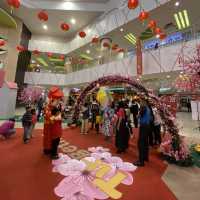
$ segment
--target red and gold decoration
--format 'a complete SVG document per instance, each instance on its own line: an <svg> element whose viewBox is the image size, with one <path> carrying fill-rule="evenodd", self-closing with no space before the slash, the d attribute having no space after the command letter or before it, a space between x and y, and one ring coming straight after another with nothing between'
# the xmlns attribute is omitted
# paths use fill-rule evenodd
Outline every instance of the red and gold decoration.
<svg viewBox="0 0 200 200"><path fill-rule="evenodd" d="M79 32L79 35L81 38L85 38L86 37L86 33L84 31L80 31L82 32Z"/></svg>
<svg viewBox="0 0 200 200"><path fill-rule="evenodd" d="M48 51L47 55L49 58L53 56L53 53L49 52Z"/></svg>
<svg viewBox="0 0 200 200"><path fill-rule="evenodd" d="M21 0L7 0L8 5L13 9L14 8L19 8L21 4L20 1Z"/></svg>
<svg viewBox="0 0 200 200"><path fill-rule="evenodd" d="M128 3L128 8L131 9L136 9L138 7L139 3L139 1L137 0L129 0Z"/></svg>
<svg viewBox="0 0 200 200"><path fill-rule="evenodd" d="M65 57L64 55L60 55L59 57L62 61L63 59L64 61Z"/></svg>
<svg viewBox="0 0 200 200"><path fill-rule="evenodd" d="M70 28L70 26L66 23L62 23L60 26L63 31L68 31Z"/></svg>
<svg viewBox="0 0 200 200"><path fill-rule="evenodd" d="M36 50L34 50L33 53L35 55L39 55L40 53L40 51Z"/></svg>
<svg viewBox="0 0 200 200"><path fill-rule="evenodd" d="M0 47L5 46L6 43L5 40L0 40Z"/></svg>
<svg viewBox="0 0 200 200"><path fill-rule="evenodd" d="M139 16L139 20L143 22L149 18L149 13L145 11L141 11L143 12L140 12Z"/></svg>
<svg viewBox="0 0 200 200"><path fill-rule="evenodd" d="M24 46L20 45L19 45L16 47L17 51L22 52L26 50Z"/></svg>
<svg viewBox="0 0 200 200"><path fill-rule="evenodd" d="M154 32L155 30L155 34L159 35L163 32L162 31L158 26L157 28L155 28Z"/></svg>
<svg viewBox="0 0 200 200"><path fill-rule="evenodd" d="M160 35L159 33L159 38L160 40L164 40L167 36L165 33L161 33Z"/></svg>
<svg viewBox="0 0 200 200"><path fill-rule="evenodd" d="M97 37L93 37L91 42L94 44L97 44L99 42L99 38Z"/></svg>
<svg viewBox="0 0 200 200"><path fill-rule="evenodd" d="M39 12L38 15L39 20L44 21L48 21L48 17L49 19L48 14L47 12L42 10L42 11Z"/></svg>
<svg viewBox="0 0 200 200"><path fill-rule="evenodd" d="M148 28L149 28L153 30L156 28L157 24L155 20L150 20L148 24Z"/></svg>

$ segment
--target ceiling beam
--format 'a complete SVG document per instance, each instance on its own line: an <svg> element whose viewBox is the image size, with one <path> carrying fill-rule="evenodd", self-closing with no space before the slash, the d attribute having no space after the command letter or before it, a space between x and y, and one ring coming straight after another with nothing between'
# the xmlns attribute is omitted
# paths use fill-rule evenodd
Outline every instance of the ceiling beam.
<svg viewBox="0 0 200 200"><path fill-rule="evenodd" d="M22 0L21 3L23 6L28 8L35 9L54 10L74 11L76 11L95 12L104 12L106 9L106 4L104 3L92 3L86 2L86 3L67 1L46 1L42 0L40 1L26 0Z"/></svg>

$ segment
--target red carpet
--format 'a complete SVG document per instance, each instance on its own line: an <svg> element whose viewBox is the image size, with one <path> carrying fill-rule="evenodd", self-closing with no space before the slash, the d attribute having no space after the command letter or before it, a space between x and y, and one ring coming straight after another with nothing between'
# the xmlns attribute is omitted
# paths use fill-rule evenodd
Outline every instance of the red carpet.
<svg viewBox="0 0 200 200"><path fill-rule="evenodd" d="M41 153L42 149L42 131L38 130L34 131L35 136L29 144L23 145L21 139L22 133L22 129L18 129L16 136L6 141L0 139L0 150L1 154L0 167L0 199L5 200L61 200L54 195L53 189L63 177L58 174L51 172L52 168L51 161ZM118 190L124 193L122 200L176 200L175 197L162 180L161 178L167 166L160 160L156 152L151 152L150 161L144 168L137 169L134 173L134 183L130 186L120 185ZM78 147L86 149L88 147L101 145L105 147L109 147L114 154L115 150L113 145L105 142L102 136L91 133L87 136L78 134L79 130L75 129L70 129L63 132L65 140ZM134 138L129 152L121 156L123 160L132 162L136 160L136 151L135 140Z"/></svg>

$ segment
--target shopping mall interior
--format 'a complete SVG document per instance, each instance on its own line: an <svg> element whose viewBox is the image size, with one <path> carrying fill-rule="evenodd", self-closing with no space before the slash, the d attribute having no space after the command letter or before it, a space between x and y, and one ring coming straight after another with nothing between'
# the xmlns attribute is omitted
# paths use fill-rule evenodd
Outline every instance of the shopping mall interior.
<svg viewBox="0 0 200 200"><path fill-rule="evenodd" d="M131 200L200 200L199 188L200 182L200 21L200 0L10 0L0 0L0 150L1 154L0 171L0 199L13 200L88 200L116 199Z"/></svg>

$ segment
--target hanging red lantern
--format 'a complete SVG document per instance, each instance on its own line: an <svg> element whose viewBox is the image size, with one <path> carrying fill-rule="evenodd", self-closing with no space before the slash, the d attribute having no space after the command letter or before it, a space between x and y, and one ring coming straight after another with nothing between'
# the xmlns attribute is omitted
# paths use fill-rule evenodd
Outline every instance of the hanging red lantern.
<svg viewBox="0 0 200 200"><path fill-rule="evenodd" d="M63 31L67 31L71 28L70 27L67 23L62 23L61 26L60 26Z"/></svg>
<svg viewBox="0 0 200 200"><path fill-rule="evenodd" d="M155 29L157 25L156 21L155 20L151 20L148 25L148 28L153 29Z"/></svg>
<svg viewBox="0 0 200 200"><path fill-rule="evenodd" d="M155 33L156 35L160 35L162 32L163 31L159 28L155 28Z"/></svg>
<svg viewBox="0 0 200 200"><path fill-rule="evenodd" d="M0 47L4 46L6 43L4 40L0 40Z"/></svg>
<svg viewBox="0 0 200 200"><path fill-rule="evenodd" d="M143 21L149 18L149 13L145 11L142 11L139 15L139 20L142 21Z"/></svg>
<svg viewBox="0 0 200 200"><path fill-rule="evenodd" d="M115 44L112 46L112 50L114 50L114 51L118 49L119 45Z"/></svg>
<svg viewBox="0 0 200 200"><path fill-rule="evenodd" d="M92 37L92 43L94 43L95 44L99 42L99 38L98 37L94 37L93 39Z"/></svg>
<svg viewBox="0 0 200 200"><path fill-rule="evenodd" d="M48 51L47 55L49 58L53 56L53 53L49 52Z"/></svg>
<svg viewBox="0 0 200 200"><path fill-rule="evenodd" d="M103 47L108 48L110 48L110 44L108 42L104 42L103 45Z"/></svg>
<svg viewBox="0 0 200 200"><path fill-rule="evenodd" d="M24 46L20 45L19 45L15 48L20 52L22 52L26 50Z"/></svg>
<svg viewBox="0 0 200 200"><path fill-rule="evenodd" d="M121 48L117 51L120 53L124 53L126 51L122 48Z"/></svg>
<svg viewBox="0 0 200 200"><path fill-rule="evenodd" d="M7 0L8 5L14 8L19 8L20 6L20 0Z"/></svg>
<svg viewBox="0 0 200 200"><path fill-rule="evenodd" d="M38 16L39 20L44 21L48 21L48 13L44 11L40 11L38 14Z"/></svg>
<svg viewBox="0 0 200 200"><path fill-rule="evenodd" d="M81 38L85 38L86 37L86 33L84 31L80 31L82 32L79 32L79 35Z"/></svg>
<svg viewBox="0 0 200 200"><path fill-rule="evenodd" d="M59 57L62 61L63 59L64 61L65 57L64 55L60 55Z"/></svg>
<svg viewBox="0 0 200 200"><path fill-rule="evenodd" d="M39 55L41 53L37 50L34 50L33 53L35 55Z"/></svg>
<svg viewBox="0 0 200 200"><path fill-rule="evenodd" d="M168 36L164 33L160 33L162 34L159 34L159 39L162 40L166 38Z"/></svg>
<svg viewBox="0 0 200 200"><path fill-rule="evenodd" d="M138 7L139 3L139 1L137 0L129 0L128 3L128 8L130 9L134 9Z"/></svg>

